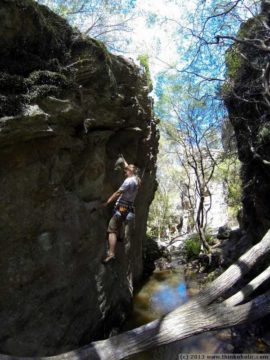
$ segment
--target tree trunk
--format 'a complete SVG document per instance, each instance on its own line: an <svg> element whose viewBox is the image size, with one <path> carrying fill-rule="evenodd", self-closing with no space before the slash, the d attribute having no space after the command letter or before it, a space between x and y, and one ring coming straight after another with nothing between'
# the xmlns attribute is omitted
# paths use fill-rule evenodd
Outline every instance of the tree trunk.
<svg viewBox="0 0 270 360"><path fill-rule="evenodd" d="M198 208L197 212L196 221L196 225L197 229L200 239L201 244L204 250L207 251L211 248L210 247L207 242L206 240L204 228L205 228L204 219L204 196L202 193L202 191L200 191L200 199Z"/></svg>
<svg viewBox="0 0 270 360"><path fill-rule="evenodd" d="M228 306L233 306L238 304L245 300L248 296L270 277L270 266L266 269L254 279L250 282L240 291L235 294L225 301L223 302Z"/></svg>
<svg viewBox="0 0 270 360"><path fill-rule="evenodd" d="M94 342L80 349L64 354L52 357L38 358L44 360L79 360L88 359L115 360L127 358L148 349L180 340L209 330L214 330L234 326L259 319L270 313L270 291L242 305L234 306L228 305L230 300L218 303L214 301L221 297L226 297L226 293L246 274L256 265L261 261L270 250L270 232L269 230L262 240L242 256L220 276L196 296L187 303L181 306L159 319L138 328L110 338L106 340ZM253 282L254 288L268 278L268 269L255 278ZM15 360L19 358L8 356L1 356L1 360Z"/></svg>

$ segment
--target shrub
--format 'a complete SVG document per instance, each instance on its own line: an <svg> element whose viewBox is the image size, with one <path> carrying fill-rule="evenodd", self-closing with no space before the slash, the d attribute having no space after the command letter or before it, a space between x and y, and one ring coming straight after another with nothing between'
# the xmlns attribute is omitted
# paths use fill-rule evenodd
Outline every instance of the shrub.
<svg viewBox="0 0 270 360"><path fill-rule="evenodd" d="M197 233L190 238L185 241L183 249L184 256L188 262L196 259L199 255L200 251L200 241L199 236Z"/></svg>
<svg viewBox="0 0 270 360"><path fill-rule="evenodd" d="M206 241L210 246L215 244L215 237L212 235L208 233L205 235Z"/></svg>

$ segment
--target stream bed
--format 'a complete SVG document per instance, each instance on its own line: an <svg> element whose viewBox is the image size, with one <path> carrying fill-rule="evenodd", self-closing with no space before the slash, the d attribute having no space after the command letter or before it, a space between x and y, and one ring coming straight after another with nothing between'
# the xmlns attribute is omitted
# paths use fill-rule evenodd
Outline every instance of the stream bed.
<svg viewBox="0 0 270 360"><path fill-rule="evenodd" d="M126 322L124 330L129 330L154 320L174 309L185 302L200 291L202 285L196 276L188 277L185 275L183 266L172 270L155 270L149 279L143 284L134 297L134 305L133 312L130 317ZM202 334L149 351L137 355L131 358L137 360L172 360L180 359L179 354L202 354L225 353L232 353L234 349L232 342L232 333L231 329L209 332Z"/></svg>

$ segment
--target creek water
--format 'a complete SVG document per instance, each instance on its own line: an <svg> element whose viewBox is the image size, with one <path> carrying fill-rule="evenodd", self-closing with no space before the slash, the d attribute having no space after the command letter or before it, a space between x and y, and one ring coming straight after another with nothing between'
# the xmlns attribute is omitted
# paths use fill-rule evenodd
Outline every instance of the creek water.
<svg viewBox="0 0 270 360"><path fill-rule="evenodd" d="M190 298L199 292L202 285L195 276L191 276L187 277L184 272L183 266L172 270L165 270L155 271L149 279L142 286L134 296L134 303L133 312L125 325L125 330L129 330L154 320L174 309L185 302ZM133 360L175 360L180 359L179 354L202 354L225 353L233 353L231 329L219 331L210 332L194 336L188 339L182 340L132 357Z"/></svg>

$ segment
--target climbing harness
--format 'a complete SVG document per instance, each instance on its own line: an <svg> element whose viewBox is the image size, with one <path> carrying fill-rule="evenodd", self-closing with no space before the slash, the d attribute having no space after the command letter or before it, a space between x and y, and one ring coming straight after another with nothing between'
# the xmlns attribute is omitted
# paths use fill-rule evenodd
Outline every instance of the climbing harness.
<svg viewBox="0 0 270 360"><path fill-rule="evenodd" d="M119 217L121 217L122 220L129 220L130 217L134 217L135 215L135 209L133 205L133 203L123 200L120 200L115 206L113 211L113 215ZM133 214L133 216L129 216L129 214Z"/></svg>

